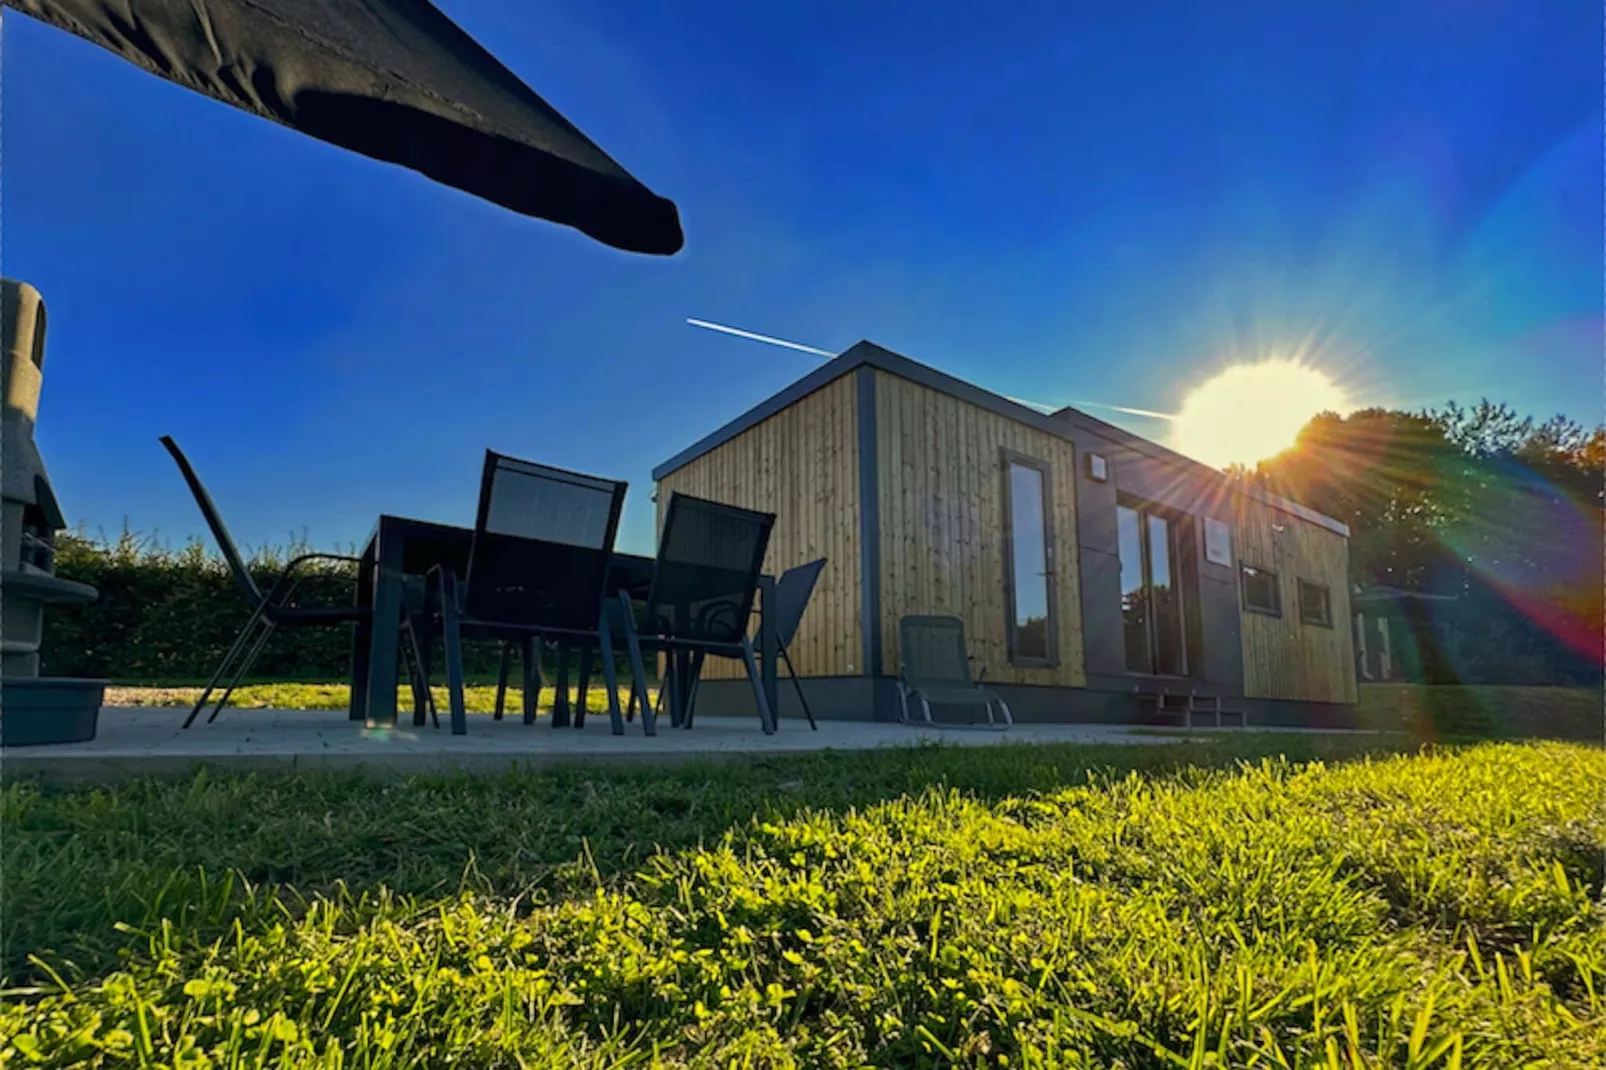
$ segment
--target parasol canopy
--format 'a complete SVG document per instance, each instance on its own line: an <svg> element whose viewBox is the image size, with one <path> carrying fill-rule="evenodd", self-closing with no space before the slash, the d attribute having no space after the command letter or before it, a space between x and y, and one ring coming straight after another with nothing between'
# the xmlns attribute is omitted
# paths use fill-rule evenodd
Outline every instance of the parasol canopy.
<svg viewBox="0 0 1606 1070"><path fill-rule="evenodd" d="M400 164L445 184L523 214L571 226L605 244L631 252L673 255L684 243L675 204L652 193L427 0L0 0L6 6L91 41L172 82L328 142L379 160Z"/></svg>

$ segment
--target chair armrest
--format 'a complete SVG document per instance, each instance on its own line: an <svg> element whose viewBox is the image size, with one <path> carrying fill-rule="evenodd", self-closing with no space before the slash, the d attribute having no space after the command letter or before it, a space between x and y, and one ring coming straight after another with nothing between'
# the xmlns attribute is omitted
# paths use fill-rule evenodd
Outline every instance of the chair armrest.
<svg viewBox="0 0 1606 1070"><path fill-rule="evenodd" d="M287 599L301 579L294 575L300 567L309 562L319 560L341 561L360 563L360 558L339 554L315 552L298 555L291 559L276 579L265 598L270 605L280 605L280 596ZM291 584L286 591L286 583Z"/></svg>
<svg viewBox="0 0 1606 1070"><path fill-rule="evenodd" d="M305 561L316 560L331 560L344 561L352 563L360 563L363 559L359 556L322 552L311 552L294 557L287 568Z"/></svg>

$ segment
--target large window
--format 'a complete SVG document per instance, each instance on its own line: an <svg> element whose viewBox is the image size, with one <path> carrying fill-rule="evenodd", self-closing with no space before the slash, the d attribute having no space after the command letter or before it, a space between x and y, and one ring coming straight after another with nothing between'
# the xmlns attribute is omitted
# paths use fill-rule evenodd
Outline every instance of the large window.
<svg viewBox="0 0 1606 1070"><path fill-rule="evenodd" d="M1187 673L1184 606L1178 564L1178 525L1168 516L1148 506L1132 503L1117 506L1122 605L1127 669L1133 673L1183 676Z"/></svg>
<svg viewBox="0 0 1606 1070"><path fill-rule="evenodd" d="M1010 661L1018 665L1054 665L1056 651L1052 589L1053 570L1048 472L1044 463L1005 451L1004 470L1006 508L1007 590L1009 610Z"/></svg>

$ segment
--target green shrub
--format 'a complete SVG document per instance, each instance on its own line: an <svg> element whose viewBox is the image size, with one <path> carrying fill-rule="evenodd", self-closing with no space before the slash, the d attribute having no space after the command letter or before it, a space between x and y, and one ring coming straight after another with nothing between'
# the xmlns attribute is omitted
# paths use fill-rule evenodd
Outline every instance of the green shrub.
<svg viewBox="0 0 1606 1070"><path fill-rule="evenodd" d="M177 550L150 538L124 531L115 541L66 532L58 541L56 564L59 576L96 586L101 597L89 606L47 613L41 667L44 674L135 681L204 681L215 670L249 616L249 606L223 559L194 541ZM350 674L351 628L282 629L268 642L252 673L255 678L283 680L342 680ZM350 604L355 588L355 567L341 562L316 562L305 568L298 598L305 604ZM248 564L258 584L266 588L293 556L309 551L304 542L260 549L252 553ZM496 672L498 649L491 643L465 643L465 671L476 676Z"/></svg>

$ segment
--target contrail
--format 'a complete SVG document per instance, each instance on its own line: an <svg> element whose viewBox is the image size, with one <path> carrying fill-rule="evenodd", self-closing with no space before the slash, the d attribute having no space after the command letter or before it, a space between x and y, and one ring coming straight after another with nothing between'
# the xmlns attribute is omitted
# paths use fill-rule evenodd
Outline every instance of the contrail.
<svg viewBox="0 0 1606 1070"><path fill-rule="evenodd" d="M751 340L825 357L836 357L835 353L814 347L707 321L688 317L686 322L694 326L724 333Z"/></svg>
<svg viewBox="0 0 1606 1070"><path fill-rule="evenodd" d="M686 322L694 326L754 341L830 358L839 354L815 347L697 318L687 317ZM1140 417L1170 421L1177 420L1177 415L1155 411L1088 401L1072 401L1064 404L1076 407L1093 407ZM1010 397L1006 399L1040 411L1051 412L1063 406L1037 402L1020 398Z"/></svg>
<svg viewBox="0 0 1606 1070"><path fill-rule="evenodd" d="M1171 421L1178 419L1177 415L1150 410L1086 401L1072 401L1067 404L1076 407L1094 407L1141 417Z"/></svg>

